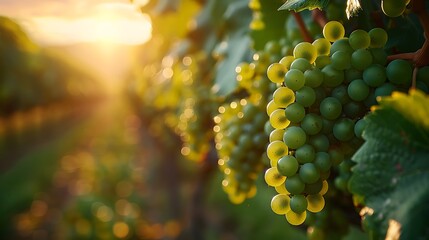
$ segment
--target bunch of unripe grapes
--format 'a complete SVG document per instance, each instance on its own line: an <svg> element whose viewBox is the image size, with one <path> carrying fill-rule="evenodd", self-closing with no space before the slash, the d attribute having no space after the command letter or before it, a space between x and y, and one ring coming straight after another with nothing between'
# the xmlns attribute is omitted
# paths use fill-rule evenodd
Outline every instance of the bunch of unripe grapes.
<svg viewBox="0 0 429 240"><path fill-rule="evenodd" d="M222 183L223 188L232 203L239 204L248 198L252 198L256 193L255 181L260 173L265 167L263 156L268 141L268 137L264 131L264 126L268 119L262 106L253 104L245 99L232 102L226 105L219 107L219 114L214 119L216 125L214 127L216 147L219 157L218 164L221 170L224 174L224 179Z"/></svg>
<svg viewBox="0 0 429 240"><path fill-rule="evenodd" d="M387 41L387 34L382 28L375 28L368 32L359 29L352 32L348 38L344 38L345 30L341 23L332 20L326 24L323 30L324 38L319 38L312 43L304 42L297 44L293 51L293 56L285 56L280 61L269 66L267 73L270 80L279 85L266 109L269 116L269 121L274 129L269 136L270 144L266 147L271 166L265 173L265 180L269 186L274 187L278 194L272 198L271 207L275 213L285 215L290 224L299 225L305 222L307 211L315 213L323 210L325 202L323 196L328 188L328 179L331 169L341 164L344 159L351 157L363 141L361 137L365 126L363 118L371 106L376 104L376 97L389 95L395 90L406 90L411 85L412 67L410 63L404 60L395 60L386 65L387 57L383 48ZM424 81L417 81L417 87L427 91Z"/></svg>
<svg viewBox="0 0 429 240"><path fill-rule="evenodd" d="M214 137L212 129L214 125L213 118L216 114L217 108L217 100L207 87L201 86L193 92L193 96L186 99L184 102L183 110L179 117L178 127L178 132L183 142L183 146L181 152L186 158L195 161L202 161L209 151L211 146L211 142Z"/></svg>

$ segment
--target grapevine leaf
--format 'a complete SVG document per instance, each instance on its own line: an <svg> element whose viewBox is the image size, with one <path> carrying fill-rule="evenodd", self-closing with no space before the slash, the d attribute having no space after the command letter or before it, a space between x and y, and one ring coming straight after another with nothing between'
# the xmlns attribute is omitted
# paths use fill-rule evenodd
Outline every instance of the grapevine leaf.
<svg viewBox="0 0 429 240"><path fill-rule="evenodd" d="M429 235L425 221L426 217L429 213L428 203L429 198L429 111L427 107L429 103L429 97L418 91L410 91L410 96L403 93L395 93L390 97L382 98L379 107L375 108L367 117L368 124L363 135L366 141L352 159L357 163L353 169L353 175L349 184L351 192L356 195L356 199L363 199L363 204L366 206L361 213L368 232L375 238L386 239L408 239L428 239Z"/></svg>
<svg viewBox="0 0 429 240"><path fill-rule="evenodd" d="M312 10L316 8L320 9L324 8L328 5L329 1L330 0L289 0L283 4L278 10L293 10L297 12L308 9L308 10Z"/></svg>

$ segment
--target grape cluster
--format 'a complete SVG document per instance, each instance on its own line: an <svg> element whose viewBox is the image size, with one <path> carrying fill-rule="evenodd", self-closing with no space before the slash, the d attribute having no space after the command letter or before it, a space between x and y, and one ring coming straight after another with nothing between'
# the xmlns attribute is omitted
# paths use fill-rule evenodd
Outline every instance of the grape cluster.
<svg viewBox="0 0 429 240"><path fill-rule="evenodd" d="M272 210L278 214L285 214L289 224L300 225L305 221L307 211L315 213L323 210L325 202L323 197L328 187L327 180L333 167L341 166L343 160L349 158L362 143L362 132L365 126L364 116L372 105L376 105L376 97L388 95L395 90L404 90L411 86L412 68L410 63L404 60L394 60L385 67L388 60L383 48L387 40L387 34L382 28L375 28L368 32L359 29L352 32L348 38L344 38L345 30L341 23L332 20L326 24L323 30L324 38L319 38L312 43L304 42L297 44L293 50L293 55L283 57L280 61L269 66L267 73L270 80L280 86L273 94L273 98L267 105L267 111L271 125L274 129L270 135L270 144L266 147L271 166L265 173L265 182L277 190L278 195L274 196L271 203ZM340 185L344 190L347 185L347 179ZM422 89L427 88L423 81L419 81Z"/></svg>
<svg viewBox="0 0 429 240"><path fill-rule="evenodd" d="M255 180L257 179L258 175L264 168L264 161L261 160L269 137L264 132L264 126L268 118L265 113L262 107L249 102L245 99L232 102L219 108L219 115L214 118L217 125L214 127L216 146L219 157L218 163L224 174L224 179L222 183L224 191L228 194L230 201L236 204L242 203L245 199L253 197L256 192Z"/></svg>
<svg viewBox="0 0 429 240"><path fill-rule="evenodd" d="M178 132L183 142L183 146L180 152L189 159L195 161L202 161L205 155L210 151L211 141L214 138L212 129L214 125L213 118L216 114L217 102L215 96L208 88L201 84L194 92L192 97L186 99L184 102L183 110L179 117Z"/></svg>

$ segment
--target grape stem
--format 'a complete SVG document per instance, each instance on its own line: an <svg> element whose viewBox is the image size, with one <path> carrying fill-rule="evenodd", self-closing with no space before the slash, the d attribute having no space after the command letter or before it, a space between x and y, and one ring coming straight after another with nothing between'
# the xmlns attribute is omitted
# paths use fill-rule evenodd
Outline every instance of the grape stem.
<svg viewBox="0 0 429 240"><path fill-rule="evenodd" d="M325 15L321 10L317 9L316 9L312 11L312 19L318 23L322 29L323 29L323 28L326 24L328 21Z"/></svg>
<svg viewBox="0 0 429 240"><path fill-rule="evenodd" d="M304 41L309 42L313 42L313 39L302 18L300 14L296 12L292 12L293 15L297 23L301 34L304 40Z"/></svg>

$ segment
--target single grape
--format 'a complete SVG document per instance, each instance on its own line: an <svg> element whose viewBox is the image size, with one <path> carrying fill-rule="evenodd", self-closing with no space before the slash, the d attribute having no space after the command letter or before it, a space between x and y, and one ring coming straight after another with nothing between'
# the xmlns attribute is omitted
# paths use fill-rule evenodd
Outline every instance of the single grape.
<svg viewBox="0 0 429 240"><path fill-rule="evenodd" d="M284 79L287 69L285 66L279 63L274 63L270 65L267 70L267 75L270 80L271 81L275 83L281 83L285 80Z"/></svg>
<svg viewBox="0 0 429 240"><path fill-rule="evenodd" d="M282 58L279 62L279 63L283 65L288 69L290 69L292 62L296 59L292 56L286 56Z"/></svg>
<svg viewBox="0 0 429 240"><path fill-rule="evenodd" d="M313 195L308 195L306 198L308 204L307 206L307 210L314 213L320 212L324 207L325 206L325 202L324 197L320 194L315 194Z"/></svg>
<svg viewBox="0 0 429 240"><path fill-rule="evenodd" d="M349 52L340 51L336 51L331 57L331 64L335 69L340 70L344 70L350 68L351 64L351 54L347 53Z"/></svg>
<svg viewBox="0 0 429 240"><path fill-rule="evenodd" d="M297 123L301 121L304 117L306 112L305 113L305 109L300 103L296 102L295 102L286 107L285 112L285 114L288 120L293 123Z"/></svg>
<svg viewBox="0 0 429 240"><path fill-rule="evenodd" d="M309 144L304 144L304 145L298 148L295 153L295 156L298 162L302 164L305 163L313 162L315 157L315 151L313 147Z"/></svg>
<svg viewBox="0 0 429 240"><path fill-rule="evenodd" d="M285 176L281 175L278 171L276 167L272 167L268 169L267 169L264 176L265 182L270 186L275 187L273 186L278 186L281 184L283 184L286 178Z"/></svg>
<svg viewBox="0 0 429 240"><path fill-rule="evenodd" d="M332 149L330 149L328 153L329 153L332 164L335 166L339 165L344 159L345 158L343 152L341 150L334 148Z"/></svg>
<svg viewBox="0 0 429 240"><path fill-rule="evenodd" d="M285 214L291 210L290 207L290 200L291 200L289 196L285 194L279 194L275 196L274 196L271 201L271 208L275 214L281 215Z"/></svg>
<svg viewBox="0 0 429 240"><path fill-rule="evenodd" d="M328 182L325 180L321 183L323 184L321 191L318 193L321 194L322 196L325 195L327 193L329 186Z"/></svg>
<svg viewBox="0 0 429 240"><path fill-rule="evenodd" d="M406 1L402 0L382 0L381 3L382 10L384 13L386 15L390 17L398 17L402 15L405 10L406 6Z"/></svg>
<svg viewBox="0 0 429 240"><path fill-rule="evenodd" d="M296 213L292 211L290 211L285 215L288 222L292 225L301 225L305 220L307 215L306 213L308 212L304 211L301 213Z"/></svg>
<svg viewBox="0 0 429 240"><path fill-rule="evenodd" d="M368 33L370 37L370 47L373 48L380 48L384 47L388 39L388 36L386 31L382 28L372 28Z"/></svg>
<svg viewBox="0 0 429 240"><path fill-rule="evenodd" d="M332 64L325 66L322 70L323 75L324 73L324 80L323 85L326 87L332 88L340 85L344 80L344 72L336 69L335 70L334 66Z"/></svg>
<svg viewBox="0 0 429 240"><path fill-rule="evenodd" d="M306 211L308 204L306 197L303 195L295 195L290 198L290 208L293 212L297 213L301 213L305 211Z"/></svg>
<svg viewBox="0 0 429 240"><path fill-rule="evenodd" d="M312 66L310 62L307 59L303 58L296 58L292 63L290 67L290 69L294 69L299 70L302 72L306 72L305 71L312 68Z"/></svg>
<svg viewBox="0 0 429 240"><path fill-rule="evenodd" d="M277 193L282 194L290 195L290 193L286 190L285 185L286 184L282 184L278 186L275 186L275 189Z"/></svg>
<svg viewBox="0 0 429 240"><path fill-rule="evenodd" d="M365 49L359 49L354 52L353 53L351 59L351 65L356 69L361 71L369 67L372 63L372 57L371 52Z"/></svg>
<svg viewBox="0 0 429 240"><path fill-rule="evenodd" d="M313 88L319 87L323 82L324 76L321 70L317 68L313 68L313 69L306 70L304 73L305 82L305 86L307 86Z"/></svg>
<svg viewBox="0 0 429 240"><path fill-rule="evenodd" d="M288 154L288 148L286 144L282 141L272 141L267 147L267 155L270 160L276 162L282 157Z"/></svg>
<svg viewBox="0 0 429 240"><path fill-rule="evenodd" d="M270 133L269 137L269 141L272 142L277 141L281 141L283 138L284 133L284 129L275 129Z"/></svg>
<svg viewBox="0 0 429 240"><path fill-rule="evenodd" d="M277 165L278 170L283 176L290 177L296 174L298 170L299 166L299 164L297 160L294 156L290 155L285 155L287 156L284 156L278 160Z"/></svg>
<svg viewBox="0 0 429 240"><path fill-rule="evenodd" d="M332 90L331 95L333 97L339 100L343 105L351 101L347 92L347 88L346 85L342 84Z"/></svg>
<svg viewBox="0 0 429 240"><path fill-rule="evenodd" d="M321 102L320 107L320 112L323 117L329 120L333 120L339 117L342 111L342 106L341 104L336 98L332 97L327 97Z"/></svg>
<svg viewBox="0 0 429 240"><path fill-rule="evenodd" d="M355 51L353 49L350 45L348 39L344 39L346 38L335 41L331 46L330 53L331 57L335 52L340 51L342 51L351 54Z"/></svg>
<svg viewBox="0 0 429 240"><path fill-rule="evenodd" d="M429 86L429 66L425 66L420 68L419 69L417 73L416 80L424 83L428 86Z"/></svg>
<svg viewBox="0 0 429 240"><path fill-rule="evenodd" d="M300 194L304 191L305 187L305 183L301 180L298 174L296 174L290 177L287 177L285 182L285 186L288 192L289 192L292 194Z"/></svg>
<svg viewBox="0 0 429 240"><path fill-rule="evenodd" d="M369 47L370 45L371 40L370 36L366 31L359 29L357 29L350 34L349 39L349 43L351 47L355 50L360 49L365 49Z"/></svg>
<svg viewBox="0 0 429 240"><path fill-rule="evenodd" d="M385 66L387 62L387 55L384 49L382 48L371 48L369 50L373 58L373 64L378 64L382 66Z"/></svg>
<svg viewBox="0 0 429 240"><path fill-rule="evenodd" d="M320 39L317 39L311 44L316 48L318 56L323 55L329 55L331 46L331 44L327 39L323 38L318 38Z"/></svg>
<svg viewBox="0 0 429 240"><path fill-rule="evenodd" d="M386 73L388 80L394 84L408 86L411 84L412 76L412 72L413 72L411 64L407 61L402 59L396 59L391 62L390 62L386 68Z"/></svg>
<svg viewBox="0 0 429 240"><path fill-rule="evenodd" d="M326 39L331 42L335 42L335 41L343 38L345 34L345 30L343 26L340 22L336 21L330 21L324 26L323 30L323 34Z"/></svg>
<svg viewBox="0 0 429 240"><path fill-rule="evenodd" d="M305 80L303 72L299 70L295 69L291 69L286 73L284 81L285 85L290 89L294 91L298 90L305 85Z"/></svg>
<svg viewBox="0 0 429 240"><path fill-rule="evenodd" d="M362 77L366 84L371 87L377 87L382 85L386 80L386 72L383 66L382 66L378 64L373 64L367 68L363 71L363 73Z"/></svg>
<svg viewBox="0 0 429 240"><path fill-rule="evenodd" d="M283 129L289 126L290 122L287 118L283 109L278 109L274 111L270 114L269 121L272 127L276 129Z"/></svg>
<svg viewBox="0 0 429 240"><path fill-rule="evenodd" d="M346 118L344 118L339 120L334 124L333 131L334 137L341 141L346 141L351 140L354 136L354 124L353 120Z"/></svg>
<svg viewBox="0 0 429 240"><path fill-rule="evenodd" d="M389 96L393 93L392 92L396 90L396 86L389 82L387 82L382 85L376 88L374 93L376 98L378 97L385 96Z"/></svg>
<svg viewBox="0 0 429 240"><path fill-rule="evenodd" d="M300 179L305 183L310 184L317 182L320 178L320 174L319 171L313 163L305 163L300 167L299 172Z"/></svg>
<svg viewBox="0 0 429 240"><path fill-rule="evenodd" d="M324 134L316 134L318 135L311 136L309 140L309 143L314 147L316 152L318 152L322 151L327 152L329 148L330 145L328 137Z"/></svg>
<svg viewBox="0 0 429 240"><path fill-rule="evenodd" d="M318 169L323 172L327 171L330 169L332 165L329 154L326 152L317 152L315 157L314 164L317 168Z"/></svg>
<svg viewBox="0 0 429 240"><path fill-rule="evenodd" d="M295 95L293 91L289 88L285 87L279 87L273 94L273 99L275 104L280 108L284 108L295 101Z"/></svg>
<svg viewBox="0 0 429 240"><path fill-rule="evenodd" d="M266 112L268 116L270 116L272 112L280 108L274 101L275 100L270 100L272 101L269 101L266 107Z"/></svg>
<svg viewBox="0 0 429 240"><path fill-rule="evenodd" d="M323 186L323 182L322 180L318 180L317 182L310 184L306 184L304 192L307 194L317 194L322 190Z"/></svg>
<svg viewBox="0 0 429 240"><path fill-rule="evenodd" d="M295 46L295 47L293 51L293 55L296 59L299 58L303 58L308 60L310 64L314 63L317 57L317 48L310 43L306 42L302 42Z"/></svg>
<svg viewBox="0 0 429 240"><path fill-rule="evenodd" d="M365 128L367 124L366 120L363 118L359 120L355 123L354 130L355 136L359 138L362 138L362 135Z"/></svg>
<svg viewBox="0 0 429 240"><path fill-rule="evenodd" d="M362 101L368 97L370 90L368 85L364 81L360 79L355 79L357 80L353 80L349 85L347 89L348 94L351 99L355 101Z"/></svg>
<svg viewBox="0 0 429 240"><path fill-rule="evenodd" d="M295 94L296 102L300 104L304 107L310 107L315 102L316 98L316 94L312 87L305 86L298 90L297 90ZM304 75L305 77L305 72Z"/></svg>
<svg viewBox="0 0 429 240"><path fill-rule="evenodd" d="M321 69L330 64L331 62L331 58L329 56L321 55L322 56L318 56L315 62L315 66L319 69Z"/></svg>
<svg viewBox="0 0 429 240"><path fill-rule="evenodd" d="M309 135L314 135L320 132L323 126L323 119L318 115L311 113L307 114L307 116L306 114L301 123L301 128Z"/></svg>
<svg viewBox="0 0 429 240"><path fill-rule="evenodd" d="M284 143L290 148L292 149L296 149L302 146L306 141L306 134L304 130L300 127L296 126L289 126L285 131L283 138Z"/></svg>

